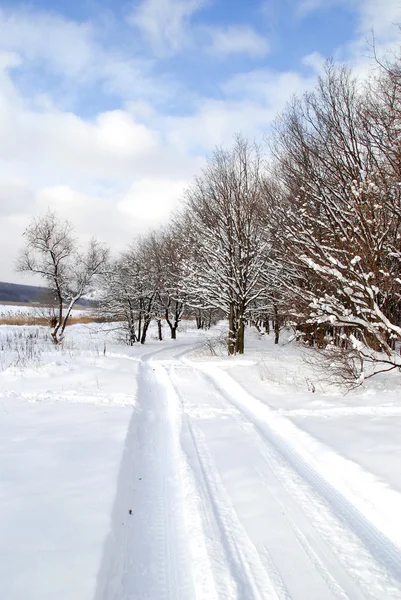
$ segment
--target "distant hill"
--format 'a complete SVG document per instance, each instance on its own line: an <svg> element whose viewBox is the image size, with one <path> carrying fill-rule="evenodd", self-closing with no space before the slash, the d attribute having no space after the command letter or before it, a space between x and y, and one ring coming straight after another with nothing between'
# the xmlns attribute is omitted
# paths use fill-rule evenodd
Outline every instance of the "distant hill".
<svg viewBox="0 0 401 600"><path fill-rule="evenodd" d="M15 303L48 303L51 299L52 295L51 291L47 288L37 286L0 282L0 302ZM96 304L93 300L82 298L77 304L81 306L92 306Z"/></svg>

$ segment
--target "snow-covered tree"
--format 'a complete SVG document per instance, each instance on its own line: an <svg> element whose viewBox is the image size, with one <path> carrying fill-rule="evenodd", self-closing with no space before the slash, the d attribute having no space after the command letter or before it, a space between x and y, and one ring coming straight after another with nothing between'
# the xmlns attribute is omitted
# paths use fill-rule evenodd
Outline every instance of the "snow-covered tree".
<svg viewBox="0 0 401 600"><path fill-rule="evenodd" d="M326 339L328 332L336 343L355 350L367 360L384 362L393 367L401 364L396 347L401 338L399 306L400 296L400 259L401 219L398 211L400 192L399 177L383 177L388 165L383 149L379 150L368 130L366 96L348 70L329 63L315 91L292 103L278 122L274 148L277 159L275 174L280 183L283 232L283 240L292 262L300 270L295 297L303 298L302 309L306 317L305 321L317 327L324 323Z"/></svg>
<svg viewBox="0 0 401 600"><path fill-rule="evenodd" d="M159 285L159 273L148 248L148 243L145 238L141 238L135 243L114 262L103 279L103 292L100 302L100 309L103 315L110 319L121 322L126 330L127 334L127 342L131 345L136 342L145 343L149 326L153 318L157 317L159 308L157 304Z"/></svg>
<svg viewBox="0 0 401 600"><path fill-rule="evenodd" d="M162 229L152 232L143 239L143 249L146 253L148 257L147 262L151 265L154 278L157 283L157 296L156 303L159 308L159 314L162 315L170 330L171 339L176 339L177 330L184 313L185 303L184 304L185 296L179 288L182 275L182 267L185 251L185 247L181 242L181 237L178 228L171 227L168 229Z"/></svg>
<svg viewBox="0 0 401 600"><path fill-rule="evenodd" d="M262 293L260 275L265 266L268 247L263 217L263 196L261 192L262 161L259 149L239 136L232 150L216 150L201 174L187 191L185 212L181 222L191 249L184 267L184 274L181 285L191 305L202 309L213 308L221 310L226 316L229 324L228 343L229 354L244 353L244 330L251 306Z"/></svg>
<svg viewBox="0 0 401 600"><path fill-rule="evenodd" d="M92 290L96 277L103 272L107 264L109 253L108 249L102 244L94 239L90 241L86 251L81 251L75 238L73 226L67 221L62 221L53 212L49 211L44 216L33 219L23 234L25 238L25 245L20 254L17 264L17 270L21 272L28 272L40 275L53 294L57 302L56 321L52 331L52 337L55 343L59 343L63 338L64 332L75 303Z"/></svg>

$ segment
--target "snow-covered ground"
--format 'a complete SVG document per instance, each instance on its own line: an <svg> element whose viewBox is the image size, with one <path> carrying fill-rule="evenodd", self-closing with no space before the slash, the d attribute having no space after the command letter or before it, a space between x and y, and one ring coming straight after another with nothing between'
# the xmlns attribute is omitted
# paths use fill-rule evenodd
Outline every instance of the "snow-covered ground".
<svg viewBox="0 0 401 600"><path fill-rule="evenodd" d="M379 600L401 599L401 435L401 404L399 375L386 376L344 396L339 389L330 388L302 359L299 347L284 342L278 347L254 332L248 335L246 356L231 358L210 355L211 344L190 327L174 341L157 342L152 334L146 346L126 347L115 343L112 326L79 325L70 327L65 347L54 349L42 328L0 326L0 598L15 600L55 598L81 600L330 600L334 599Z"/></svg>

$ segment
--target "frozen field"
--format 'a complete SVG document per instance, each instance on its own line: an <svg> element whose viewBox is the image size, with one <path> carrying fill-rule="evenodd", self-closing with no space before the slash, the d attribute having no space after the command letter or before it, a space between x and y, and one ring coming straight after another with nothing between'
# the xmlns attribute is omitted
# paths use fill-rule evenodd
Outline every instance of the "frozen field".
<svg viewBox="0 0 401 600"><path fill-rule="evenodd" d="M211 357L203 337L190 329L174 341L158 342L151 338L147 345L130 347L115 344L107 327L78 325L70 328L65 348L53 349L43 329L0 326L0 598L12 600L72 599L77 600L384 600L401 599L401 435L400 379L396 375L369 382L369 386L345 396L321 382L310 366L304 364L297 346L284 343L278 348L254 333L248 336L247 354L240 358Z"/></svg>
<svg viewBox="0 0 401 600"><path fill-rule="evenodd" d="M34 318L47 317L49 314L49 308L32 304L19 304L21 305L3 304L0 303L0 322L5 320L16 319L23 321L24 319L28 319L27 326L29 323L29 319ZM87 316L90 312L90 308L77 307L72 310L71 315L73 317Z"/></svg>

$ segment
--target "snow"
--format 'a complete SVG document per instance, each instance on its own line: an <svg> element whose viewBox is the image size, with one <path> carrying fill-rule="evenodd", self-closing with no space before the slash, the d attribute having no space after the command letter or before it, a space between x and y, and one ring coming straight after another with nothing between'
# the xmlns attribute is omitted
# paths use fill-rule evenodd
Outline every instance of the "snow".
<svg viewBox="0 0 401 600"><path fill-rule="evenodd" d="M38 308L33 305L25 304L16 305L8 304L0 304L0 315L4 315L9 314L9 315L17 313L20 314L32 313Z"/></svg>
<svg viewBox="0 0 401 600"><path fill-rule="evenodd" d="M17 305L9 304L0 304L0 315L22 314L28 314L37 315L46 312L47 308L40 305L32 304L21 304ZM90 313L90 308L72 308L72 315L77 316L84 315Z"/></svg>
<svg viewBox="0 0 401 600"><path fill-rule="evenodd" d="M374 475L386 485L401 493L401 435L401 407L385 408L361 407L360 409L344 411L316 411L316 414L288 415L294 423L343 456L359 465Z"/></svg>
<svg viewBox="0 0 401 600"><path fill-rule="evenodd" d="M93 597L104 539L107 533L122 449L132 408L126 407L118 410L103 406L71 404L27 403L16 398L1 400L0 431L0 477L1 482L0 501L0 598L22 600L71 599L82 600Z"/></svg>
<svg viewBox="0 0 401 600"><path fill-rule="evenodd" d="M69 328L65 346L55 349L41 327L35 351L22 356L23 339L33 328L0 327L0 378L0 597L14 600L55 598L81 600L330 600L334 599L389 600L401 598L401 476L398 468L401 460L399 374L384 375L348 395L320 380L312 365L303 363L300 347L285 337L277 348L270 337L249 333L245 357L211 356L212 342L204 343L204 337L217 336L213 352L221 352L220 330L198 333L190 327L175 340L155 341L152 331L147 345L119 346L112 325L77 325Z"/></svg>
<svg viewBox="0 0 401 600"><path fill-rule="evenodd" d="M42 600L53 598L82 600L94 597L103 543L108 531L123 448L135 400L135 363L122 359L109 357L108 364L100 351L106 333L83 326L75 326L74 337L66 348L55 349L46 339L46 330L41 330L42 348L25 364L15 363L15 353L4 341L9 338L11 347L24 333L28 335L39 328L2 326L0 330L0 346L8 348L7 361L0 362L4 367L0 374L0 457L0 479L2 483L0 491L0 598Z"/></svg>

